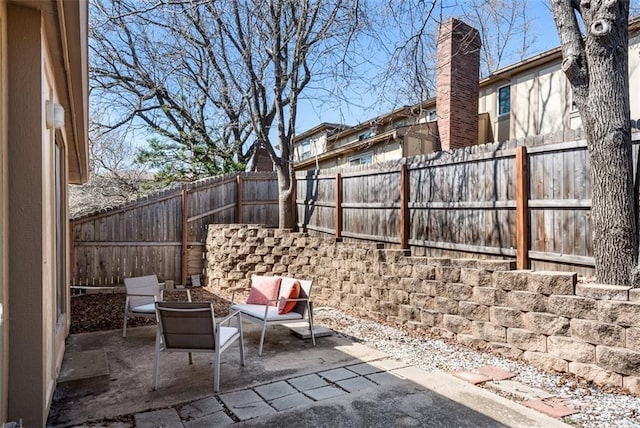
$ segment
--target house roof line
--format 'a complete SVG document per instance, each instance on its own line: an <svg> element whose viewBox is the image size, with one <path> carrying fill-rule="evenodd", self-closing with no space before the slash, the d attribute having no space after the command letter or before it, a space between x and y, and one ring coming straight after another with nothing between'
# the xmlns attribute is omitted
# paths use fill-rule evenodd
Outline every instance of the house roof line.
<svg viewBox="0 0 640 428"><path fill-rule="evenodd" d="M561 45L560 45L520 61L497 70L489 75L480 79L480 87L486 86L494 83L507 77L511 77L517 71L518 73L558 59L562 57ZM630 33L634 33L640 30L640 15L629 20L628 31Z"/></svg>
<svg viewBox="0 0 640 428"><path fill-rule="evenodd" d="M307 130L300 134L295 136L295 140L301 140L306 138L314 134L323 129L334 129L341 130L352 127L349 125L344 124L327 122L323 122L319 124L308 130Z"/></svg>
<svg viewBox="0 0 640 428"><path fill-rule="evenodd" d="M363 140L357 140L347 144L300 161L296 162L296 167L311 165L317 161L322 161L334 157L338 155L356 151L360 146L378 143L377 142L394 140L404 135L403 128L386 131L384 132Z"/></svg>
<svg viewBox="0 0 640 428"><path fill-rule="evenodd" d="M331 136L331 140L336 140L357 132L367 129L377 122L384 122L397 117L403 112L407 112L407 116L410 116L412 111L416 109L423 110L432 105L435 105L435 98L431 98L413 105L400 107L388 113L383 114L343 130Z"/></svg>
<svg viewBox="0 0 640 428"><path fill-rule="evenodd" d="M487 87L502 81L509 81L514 74L518 73L561 59L562 55L561 45L497 70L488 76L480 79L479 84L480 89ZM429 107L435 106L437 98L433 97L410 106L403 106L392 111L362 122L354 126L342 125L343 129L328 137L328 140L335 141L368 128L377 122L382 122L396 117L403 112L410 112L416 109L425 109ZM296 142L320 130L325 125L332 125L324 122L295 137ZM629 20L629 33L634 33L640 30L640 15ZM306 161L296 162L296 166L303 166L309 163L307 159ZM333 150L323 153L327 155L337 153ZM351 147L351 144L340 147Z"/></svg>

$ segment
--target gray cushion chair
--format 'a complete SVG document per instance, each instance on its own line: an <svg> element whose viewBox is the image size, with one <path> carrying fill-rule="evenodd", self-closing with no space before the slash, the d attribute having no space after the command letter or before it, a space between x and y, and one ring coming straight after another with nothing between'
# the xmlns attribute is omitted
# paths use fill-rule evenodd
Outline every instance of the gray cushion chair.
<svg viewBox="0 0 640 428"><path fill-rule="evenodd" d="M239 341L240 353L240 363L244 367L244 345L242 331L242 320L239 312L234 312L216 322L213 305L209 303L187 302L154 302L158 321L153 377L153 390L157 388L159 358L161 352L189 352L189 364L193 364L192 357L193 352L215 353L214 368L214 392L219 392L220 376L220 359L221 353L236 341ZM231 322L235 317L236 327L230 326ZM229 326L222 326L224 322Z"/></svg>
<svg viewBox="0 0 640 428"><path fill-rule="evenodd" d="M149 275L145 276L124 278L124 282L126 291L126 298L124 314L123 333L123 337L126 337L127 322L129 317L142 317L152 319L156 319L156 313L154 303L163 300L163 286L160 284L156 275ZM188 301L191 302L191 295L189 289L184 289L187 294Z"/></svg>

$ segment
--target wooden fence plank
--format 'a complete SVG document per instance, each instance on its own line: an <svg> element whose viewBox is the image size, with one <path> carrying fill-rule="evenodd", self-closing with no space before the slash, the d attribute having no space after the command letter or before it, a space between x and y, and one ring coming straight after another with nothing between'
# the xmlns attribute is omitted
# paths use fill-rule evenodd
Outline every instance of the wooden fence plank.
<svg viewBox="0 0 640 428"><path fill-rule="evenodd" d="M518 269L529 269L529 260L528 256L529 248L529 238L530 234L529 225L529 212L528 208L529 192L529 180L527 156L527 148L522 146L516 149L516 228L516 261Z"/></svg>
<svg viewBox="0 0 640 428"><path fill-rule="evenodd" d="M372 165L296 173L294 210L299 228L333 236L377 241L394 246L408 247L423 255L447 254L461 256L477 253L489 256L517 257L519 267L526 266L527 257L540 265L588 266L593 253L590 221L591 191L589 158L584 140L545 144L541 137L524 150L522 141L493 144L448 152L442 152ZM199 257L190 255L194 245L204 245L208 223L264 223L276 226L278 192L276 174L238 173L184 186L188 195L186 225L183 218L181 190L172 191L112 210L73 220L71 237L73 280L76 284L111 283L124 276L145 273L150 269L159 269L158 276L193 272ZM634 151L640 142L639 134L634 136ZM185 259L188 265L180 269Z"/></svg>
<svg viewBox="0 0 640 428"><path fill-rule="evenodd" d="M188 246L189 230L188 232L189 222L188 224L189 213L188 209L189 201L188 194L186 188L182 192L182 205L181 209L182 217L182 228L181 226L182 234L181 257L181 280L180 284L186 285L188 271Z"/></svg>
<svg viewBox="0 0 640 428"><path fill-rule="evenodd" d="M241 224L243 221L243 186L242 177L238 175L237 179L236 206L236 221Z"/></svg>
<svg viewBox="0 0 640 428"><path fill-rule="evenodd" d="M407 165L403 164L401 167L400 190L400 245L402 249L408 249L410 244L408 244L410 229L410 215L408 207L409 201L409 181Z"/></svg>
<svg viewBox="0 0 640 428"><path fill-rule="evenodd" d="M335 203L334 201L335 208L335 216L334 225L335 235L336 239L341 239L342 235L342 227L343 229L342 220L342 202L342 181L341 174L337 172L335 179Z"/></svg>

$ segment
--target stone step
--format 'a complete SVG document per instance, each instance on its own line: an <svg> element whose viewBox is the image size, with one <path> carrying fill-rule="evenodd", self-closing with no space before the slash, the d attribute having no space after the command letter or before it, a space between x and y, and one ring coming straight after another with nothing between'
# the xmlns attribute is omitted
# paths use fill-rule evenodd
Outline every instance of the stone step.
<svg viewBox="0 0 640 428"><path fill-rule="evenodd" d="M516 396L523 400L529 400L548 399L554 397L554 395L538 388L531 387L520 382L511 380L496 380L485 384L486 387L492 388L506 394Z"/></svg>
<svg viewBox="0 0 640 428"><path fill-rule="evenodd" d="M291 334L301 339L311 339L311 333L309 327L307 323L292 323L285 325L290 329ZM333 332L332 330L326 327L319 325L314 325L314 335L316 339L322 337L332 336Z"/></svg>
<svg viewBox="0 0 640 428"><path fill-rule="evenodd" d="M58 377L54 400L73 398L106 391L109 387L109 371L106 353L104 349L94 350L72 352L66 352L63 358L62 366Z"/></svg>

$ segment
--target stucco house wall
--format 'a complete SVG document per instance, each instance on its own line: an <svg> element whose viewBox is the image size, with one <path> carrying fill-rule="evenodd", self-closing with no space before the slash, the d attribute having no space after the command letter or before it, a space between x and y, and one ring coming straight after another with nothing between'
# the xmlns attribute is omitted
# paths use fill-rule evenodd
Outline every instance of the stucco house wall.
<svg viewBox="0 0 640 428"><path fill-rule="evenodd" d="M32 1L0 0L0 177L0 382L0 422L21 421L24 426L45 426L65 348L64 344L69 328L69 264L67 184L84 182L88 179L87 114L88 79L87 74L87 33L88 9L86 0L54 0Z"/></svg>

